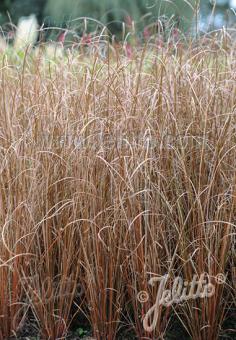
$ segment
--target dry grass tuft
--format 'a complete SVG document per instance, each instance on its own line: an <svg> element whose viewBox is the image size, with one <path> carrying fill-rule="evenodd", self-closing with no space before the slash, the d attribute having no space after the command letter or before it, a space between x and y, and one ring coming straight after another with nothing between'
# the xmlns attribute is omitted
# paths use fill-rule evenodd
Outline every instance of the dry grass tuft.
<svg viewBox="0 0 236 340"><path fill-rule="evenodd" d="M89 319L95 339L115 339L123 326L134 330L139 339L154 339L165 336L173 315L177 315L193 340L218 339L229 308L235 307L233 272L235 264L236 178L236 74L235 41L222 31L213 37L204 37L195 42L158 46L146 44L143 48L134 47L129 55L117 47L111 47L104 59L95 50L89 54L69 52L61 59L45 57L43 52L26 52L23 60L16 63L7 55L1 57L0 82L0 253L0 339L5 339L22 329L29 314L34 315L43 339L59 339L67 336L71 322L84 314ZM151 277L168 273L173 278L179 275L188 281L204 272L208 273L213 284L218 273L228 274L226 285L216 285L216 292L211 298L190 300L182 304L159 308L157 327L150 333L144 330L142 319L155 302L158 288L149 286L148 282ZM144 290L149 293L149 301L142 305L137 299L138 292Z"/></svg>

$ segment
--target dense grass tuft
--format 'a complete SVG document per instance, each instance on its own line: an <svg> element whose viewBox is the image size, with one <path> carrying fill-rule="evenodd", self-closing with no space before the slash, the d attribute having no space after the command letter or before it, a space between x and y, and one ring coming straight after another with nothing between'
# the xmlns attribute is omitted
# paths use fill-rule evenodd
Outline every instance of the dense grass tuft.
<svg viewBox="0 0 236 340"><path fill-rule="evenodd" d="M133 330L138 339L155 339L166 335L173 319L178 318L193 340L218 339L229 310L235 308L235 288L233 278L235 267L236 175L236 74L235 41L224 30L212 36L205 36L196 41L156 44L147 42L143 48L130 45L112 46L101 55L96 49L63 52L59 55L48 56L42 47L13 57L6 53L2 58L0 73L0 276L0 340L20 332L29 318L35 317L42 339L59 339L67 336L71 323L86 315L97 339L116 339L122 328ZM210 298L192 300L165 308L160 306L156 328L150 333L144 330L142 319L156 300L158 286L152 287L147 283L152 276L168 274L173 278L179 275L188 281L207 272L215 288L215 294ZM149 293L149 301L143 305L137 300L137 293L144 290ZM217 285L214 278L219 272L227 275L226 284Z"/></svg>

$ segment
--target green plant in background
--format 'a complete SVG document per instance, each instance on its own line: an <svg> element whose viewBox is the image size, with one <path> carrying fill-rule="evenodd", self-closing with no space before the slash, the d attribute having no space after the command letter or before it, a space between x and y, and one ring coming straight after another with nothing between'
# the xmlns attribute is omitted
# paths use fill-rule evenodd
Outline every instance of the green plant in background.
<svg viewBox="0 0 236 340"><path fill-rule="evenodd" d="M57 24L61 24L80 17L86 17L95 18L105 24L114 23L110 27L119 26L128 16L132 20L139 21L144 15L150 21L154 21L162 15L165 15L170 18L173 14L181 19L181 20L190 22L194 12L193 8L197 0L191 0L187 2L183 0L168 1L160 0L139 0L135 1L123 0L103 0L99 1L93 0L70 0L66 1L62 0L58 0L55 5L55 0L48 0L45 9L45 15L54 19Z"/></svg>
<svg viewBox="0 0 236 340"><path fill-rule="evenodd" d="M4 0L0 5L0 24L10 21L7 15L8 12L11 21L16 25L20 17L35 14L40 23L45 22L50 26L60 25L59 26L69 25L70 27L79 25L79 21L74 20L83 17L87 17L95 19L106 25L112 32L122 31L122 23L125 21L135 21L141 30L145 26L156 21L161 16L165 15L169 17L173 16L181 18L182 22L186 22L186 18L190 24L193 15L193 11L191 7L195 4L196 0L189 0L189 2L182 0L169 1L165 0L137 0L133 1L125 0L103 0L99 1L93 0L56 0Z"/></svg>
<svg viewBox="0 0 236 340"><path fill-rule="evenodd" d="M122 31L122 23L128 18L135 21L139 31L149 24L153 23L161 17L166 16L167 19L174 18L174 22L178 24L180 28L188 29L191 26L193 17L195 16L199 7L203 20L210 16L213 2L209 0L115 0L55 0L2 0L0 3L0 25L2 25L10 20L16 25L20 17L35 14L41 25L44 21L47 26L53 26L57 25L62 26L69 25L70 27L75 26L79 27L79 21L74 21L76 18L87 17L98 20L107 25L112 32ZM214 9L218 22L218 26L231 22L235 22L235 16L230 8L230 1L225 0L224 6L220 6L220 2L216 0L216 5Z"/></svg>
<svg viewBox="0 0 236 340"><path fill-rule="evenodd" d="M75 332L75 334L73 335L80 337L78 338L82 338L85 337L88 333L88 331L81 327L79 327Z"/></svg>
<svg viewBox="0 0 236 340"><path fill-rule="evenodd" d="M24 16L28 16L32 14L35 14L39 20L43 20L43 9L47 1L48 0L13 0L11 1L10 10L10 14L12 19L14 23L17 23L20 17Z"/></svg>
<svg viewBox="0 0 236 340"><path fill-rule="evenodd" d="M10 19L16 25L20 17L24 16L28 16L32 14L36 15L39 21L43 21L43 11L47 0L4 0L0 2L0 23L1 25L9 21Z"/></svg>
<svg viewBox="0 0 236 340"><path fill-rule="evenodd" d="M9 8L11 1L9 0L4 0L6 1L1 1L0 4L0 24L2 24L7 21L7 11Z"/></svg>

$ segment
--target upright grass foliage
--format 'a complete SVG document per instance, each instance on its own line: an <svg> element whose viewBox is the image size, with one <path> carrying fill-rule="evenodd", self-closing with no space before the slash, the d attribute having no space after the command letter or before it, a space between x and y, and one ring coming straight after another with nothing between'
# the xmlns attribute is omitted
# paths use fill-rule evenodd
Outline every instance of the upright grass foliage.
<svg viewBox="0 0 236 340"><path fill-rule="evenodd" d="M110 46L102 58L95 48L88 54L82 49L77 53L68 51L62 58L46 56L42 52L26 51L23 62L15 63L11 56L2 56L0 75L0 228L0 339L7 339L10 335L19 334L30 314L34 315L42 339L59 339L67 336L72 321L84 314L89 319L95 339L116 339L123 327L132 329L139 339L156 339L166 336L172 317L177 316L193 340L218 339L229 309L235 307L235 289L233 275L235 270L236 166L236 130L235 41L225 30L187 43L165 43L161 46L147 42L144 47L132 47L132 52L127 55L126 47ZM147 284L150 278L167 274L172 278L179 276L190 282L195 274L199 277L204 272L208 273L210 280L215 286L215 294L209 298L191 300L168 307L158 306L157 326L150 332L144 329L142 321L149 309L155 304L158 287ZM136 297L141 290L149 293L149 300L142 305ZM227 276L226 284L219 285L214 278L220 272Z"/></svg>

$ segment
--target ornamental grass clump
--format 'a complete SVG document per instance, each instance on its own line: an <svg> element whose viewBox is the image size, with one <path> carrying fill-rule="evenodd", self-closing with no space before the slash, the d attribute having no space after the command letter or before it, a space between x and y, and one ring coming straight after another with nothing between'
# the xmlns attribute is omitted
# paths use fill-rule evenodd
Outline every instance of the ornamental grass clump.
<svg viewBox="0 0 236 340"><path fill-rule="evenodd" d="M96 49L64 50L61 58L47 58L42 51L26 50L23 59L15 63L7 53L1 56L0 83L0 311L0 339L6 339L13 335L20 335L32 319L42 339L65 339L74 326L82 326L80 321L86 317L96 339L116 339L126 330L140 339L155 339L168 336L173 320L180 320L180 328L194 340L218 340L223 331L223 324L235 306L235 238L236 200L236 88L235 41L231 33L224 30L194 40L174 41L163 39L160 46L160 36L148 39L144 46L132 44L132 52L127 55L125 46L107 44L106 53L101 56ZM166 306L157 302L160 281L151 286L148 280L168 275L166 289L170 289L175 278L180 277L187 282L206 273L209 281L216 289L211 297L197 297ZM155 310L148 320L148 328L142 321L155 304ZM225 282L217 282L218 273L224 274Z"/></svg>

